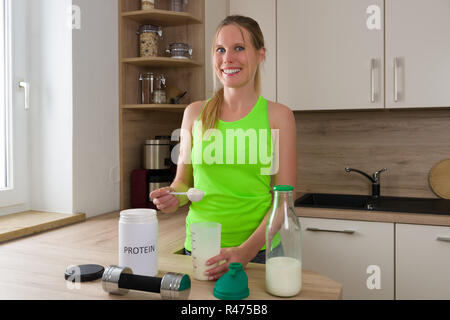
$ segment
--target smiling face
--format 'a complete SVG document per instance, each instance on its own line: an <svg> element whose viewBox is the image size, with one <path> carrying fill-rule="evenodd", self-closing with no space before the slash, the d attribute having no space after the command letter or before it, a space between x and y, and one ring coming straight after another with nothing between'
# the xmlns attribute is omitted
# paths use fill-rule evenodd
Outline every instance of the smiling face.
<svg viewBox="0 0 450 320"><path fill-rule="evenodd" d="M265 50L264 48L257 50L253 46L249 32L244 28L240 28L235 25L226 25L220 29L215 42L213 60L216 74L225 87L238 88L248 85L254 86L254 79L257 68L264 58Z"/></svg>

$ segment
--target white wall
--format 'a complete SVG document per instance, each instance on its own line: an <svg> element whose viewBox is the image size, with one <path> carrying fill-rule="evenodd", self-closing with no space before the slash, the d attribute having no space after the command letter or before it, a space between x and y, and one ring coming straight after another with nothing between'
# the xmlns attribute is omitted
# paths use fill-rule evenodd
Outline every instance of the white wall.
<svg viewBox="0 0 450 320"><path fill-rule="evenodd" d="M73 64L73 143L74 211L86 213L89 217L120 209L119 153L119 117L118 74L119 70L118 53L118 0L73 0L73 4L79 6L81 10L81 30L73 30L73 41L72 46Z"/></svg>
<svg viewBox="0 0 450 320"><path fill-rule="evenodd" d="M71 0L30 0L31 10L30 18L31 28L31 58L30 62L31 82L31 102L32 106L30 110L31 122L30 134L31 155L30 159L31 163L31 209L67 213L73 213L72 139L72 37L71 30L67 27L66 10L70 5Z"/></svg>
<svg viewBox="0 0 450 320"><path fill-rule="evenodd" d="M66 213L84 212L90 217L120 209L119 170L118 42L118 0L73 0L73 4L81 8L81 30L73 30L69 27L72 0L29 0L31 4L31 81L32 87L31 100L33 105L31 112L31 209L37 210Z"/></svg>

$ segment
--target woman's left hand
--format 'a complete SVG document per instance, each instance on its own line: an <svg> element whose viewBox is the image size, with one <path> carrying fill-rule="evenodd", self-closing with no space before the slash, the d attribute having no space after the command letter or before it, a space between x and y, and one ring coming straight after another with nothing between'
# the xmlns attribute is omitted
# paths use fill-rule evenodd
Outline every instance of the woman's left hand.
<svg viewBox="0 0 450 320"><path fill-rule="evenodd" d="M217 280L229 270L229 264L233 262L238 262L242 263L244 269L251 259L248 258L248 253L243 248L239 247L234 247L232 248L222 248L220 254L212 258L207 261L207 265L212 265L219 262L224 261L226 262L218 265L217 267L207 270L207 273L209 280Z"/></svg>

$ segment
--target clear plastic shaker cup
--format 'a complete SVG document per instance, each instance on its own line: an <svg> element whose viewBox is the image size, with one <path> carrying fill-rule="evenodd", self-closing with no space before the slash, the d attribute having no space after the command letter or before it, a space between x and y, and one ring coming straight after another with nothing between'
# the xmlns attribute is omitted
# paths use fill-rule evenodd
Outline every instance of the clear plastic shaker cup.
<svg viewBox="0 0 450 320"><path fill-rule="evenodd" d="M213 222L199 222L190 224L191 240L191 248L193 264L193 275L196 280L208 280L208 276L205 275L205 271L216 266L217 264L209 266L205 265L206 261L220 253L221 235L221 224Z"/></svg>

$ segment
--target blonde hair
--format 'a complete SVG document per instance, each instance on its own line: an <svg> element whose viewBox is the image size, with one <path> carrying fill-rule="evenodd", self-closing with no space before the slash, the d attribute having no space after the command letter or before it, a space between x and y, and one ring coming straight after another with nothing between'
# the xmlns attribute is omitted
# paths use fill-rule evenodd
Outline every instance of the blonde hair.
<svg viewBox="0 0 450 320"><path fill-rule="evenodd" d="M257 50L264 48L264 37L258 23L252 18L239 15L232 15L225 18L218 26L214 37L212 49L212 54L214 57L216 40L221 30L224 26L233 25L237 26L240 30L244 40L244 35L241 28L243 28L249 32L253 47ZM201 115L202 126L204 131L215 128L217 126L221 111L221 107L224 100L224 89L220 88L213 96L206 105ZM260 66L258 65L255 75L254 82L254 87L257 94L260 95L261 87L261 83Z"/></svg>

